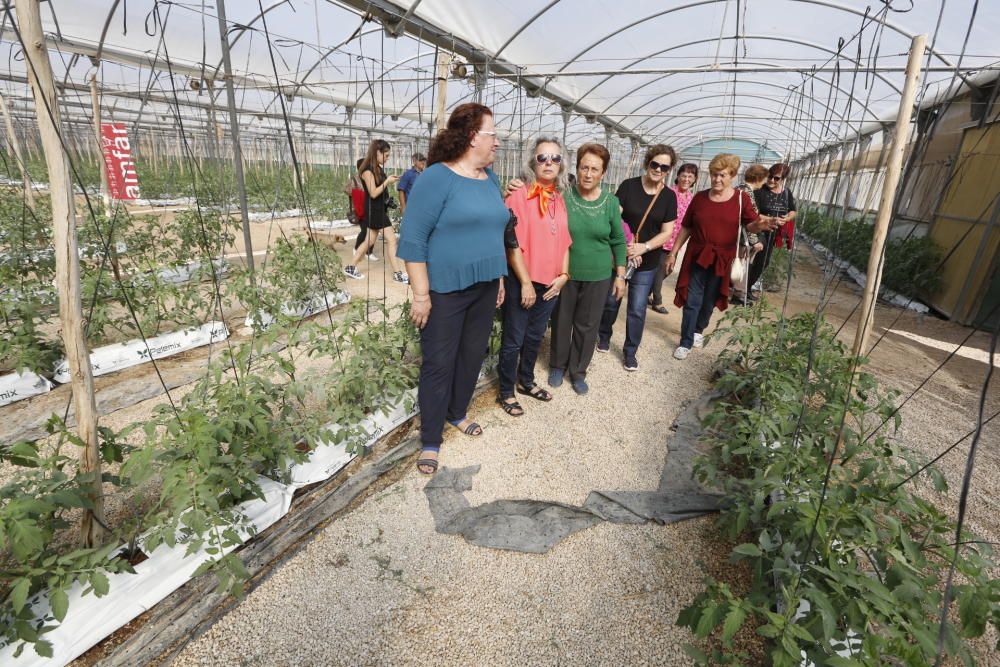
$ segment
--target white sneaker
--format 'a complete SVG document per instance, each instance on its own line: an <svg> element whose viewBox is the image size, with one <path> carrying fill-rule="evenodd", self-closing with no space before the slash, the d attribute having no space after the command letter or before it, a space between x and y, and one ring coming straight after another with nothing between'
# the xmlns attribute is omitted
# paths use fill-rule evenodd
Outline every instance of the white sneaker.
<svg viewBox="0 0 1000 667"><path fill-rule="evenodd" d="M673 357L678 360L683 360L687 358L690 353L690 348L682 347L678 346L673 353Z"/></svg>
<svg viewBox="0 0 1000 667"><path fill-rule="evenodd" d="M373 253L371 253L367 255L367 259L370 261L377 261L380 259Z"/></svg>
<svg viewBox="0 0 1000 667"><path fill-rule="evenodd" d="M702 348L704 344L704 336L699 333L695 333L693 339L693 343L692 348Z"/></svg>
<svg viewBox="0 0 1000 667"><path fill-rule="evenodd" d="M393 281L405 284L409 284L409 280L408 275L404 272L394 272L393 277Z"/></svg>
<svg viewBox="0 0 1000 667"><path fill-rule="evenodd" d="M356 266L352 265L347 265L343 270L344 274L350 278L355 279L363 279L364 275L358 270Z"/></svg>

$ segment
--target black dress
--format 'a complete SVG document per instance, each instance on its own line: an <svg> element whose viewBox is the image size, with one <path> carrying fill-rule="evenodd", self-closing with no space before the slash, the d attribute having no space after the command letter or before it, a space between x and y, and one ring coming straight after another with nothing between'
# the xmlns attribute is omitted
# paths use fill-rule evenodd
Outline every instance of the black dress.
<svg viewBox="0 0 1000 667"><path fill-rule="evenodd" d="M384 189L380 195L374 198L370 196L365 179L361 178L366 195L365 202L365 218L368 229L375 231L383 229L390 226L390 222L386 210L386 202L388 198L388 188ZM386 176L382 173L381 178L370 169L365 171L372 174L377 186L382 184L386 180Z"/></svg>

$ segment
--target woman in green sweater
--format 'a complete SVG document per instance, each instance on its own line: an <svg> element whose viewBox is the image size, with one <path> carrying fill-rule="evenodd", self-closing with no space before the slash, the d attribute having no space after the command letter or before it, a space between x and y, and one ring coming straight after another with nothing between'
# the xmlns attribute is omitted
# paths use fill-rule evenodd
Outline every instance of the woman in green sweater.
<svg viewBox="0 0 1000 667"><path fill-rule="evenodd" d="M552 387L561 386L567 371L574 391L581 395L587 393L586 372L594 353L602 313L610 290L619 301L626 291L625 271L626 249L619 202L613 193L601 190L601 182L610 162L610 153L604 145L588 143L578 148L576 183L564 195L568 213L568 223L572 242L569 265L570 280L561 290L559 303L554 314L551 344L549 383Z"/></svg>

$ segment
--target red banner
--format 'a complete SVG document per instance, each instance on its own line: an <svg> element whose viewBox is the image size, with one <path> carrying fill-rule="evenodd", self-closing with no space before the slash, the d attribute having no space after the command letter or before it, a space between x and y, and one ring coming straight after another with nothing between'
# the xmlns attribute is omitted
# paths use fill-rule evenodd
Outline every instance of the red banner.
<svg viewBox="0 0 1000 667"><path fill-rule="evenodd" d="M138 178L131 152L131 147L127 134L126 125L122 123L101 123L103 160L111 197L118 200L136 200L139 195L139 187Z"/></svg>

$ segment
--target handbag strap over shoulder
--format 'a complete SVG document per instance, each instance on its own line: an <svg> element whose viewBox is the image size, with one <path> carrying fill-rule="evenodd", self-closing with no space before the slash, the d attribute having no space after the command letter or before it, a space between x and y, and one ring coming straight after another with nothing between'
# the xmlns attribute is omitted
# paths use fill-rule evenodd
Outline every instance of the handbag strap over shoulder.
<svg viewBox="0 0 1000 667"><path fill-rule="evenodd" d="M736 245L738 251L740 244L741 236L744 236L744 229L742 219L743 198L745 191L737 187L736 191L739 199L738 203L739 205L739 212L737 222L737 230ZM749 245L749 239L747 239L747 245Z"/></svg>
<svg viewBox="0 0 1000 667"><path fill-rule="evenodd" d="M649 204L637 228L633 234L635 241L638 242L640 233L645 224L652 209L661 192L666 188L662 185L657 190ZM642 185L640 180L640 187Z"/></svg>

